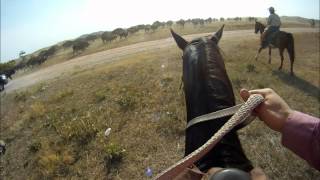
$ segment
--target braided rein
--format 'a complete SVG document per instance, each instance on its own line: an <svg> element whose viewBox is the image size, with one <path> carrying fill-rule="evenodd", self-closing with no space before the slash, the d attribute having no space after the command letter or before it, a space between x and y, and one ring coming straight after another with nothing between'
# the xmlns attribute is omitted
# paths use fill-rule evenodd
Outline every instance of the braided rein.
<svg viewBox="0 0 320 180"><path fill-rule="evenodd" d="M238 110L220 129L204 144L196 150L188 155L156 176L155 179L160 180L166 180L175 178L178 175L185 169L190 166L201 158L211 150L222 138L225 135L233 129L234 127L243 122L249 117L254 109L260 104L264 101L263 95L253 94L248 99Z"/></svg>

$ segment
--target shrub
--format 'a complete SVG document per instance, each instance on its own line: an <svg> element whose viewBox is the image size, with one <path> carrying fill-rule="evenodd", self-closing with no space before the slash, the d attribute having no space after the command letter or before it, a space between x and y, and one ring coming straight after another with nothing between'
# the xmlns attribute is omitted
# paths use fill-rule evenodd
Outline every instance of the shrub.
<svg viewBox="0 0 320 180"><path fill-rule="evenodd" d="M126 111L134 109L135 105L135 99L134 101L133 97L126 95L121 95L119 99L118 98L117 102L119 105L121 110Z"/></svg>
<svg viewBox="0 0 320 180"><path fill-rule="evenodd" d="M39 167L40 172L42 176L47 177L62 176L62 177L66 176L69 172L69 169L67 165L63 163L62 158L63 157L56 152L52 151L46 151L39 155L38 159L37 164Z"/></svg>
<svg viewBox="0 0 320 180"><path fill-rule="evenodd" d="M104 157L106 164L107 168L109 168L113 166L117 166L122 160L125 154L125 149L123 148L118 144L112 143L110 143L104 146L105 159Z"/></svg>
<svg viewBox="0 0 320 180"><path fill-rule="evenodd" d="M89 119L85 117L81 117L81 118L65 122L64 123L63 125L55 125L56 131L61 135L63 139L71 141L75 141L79 145L85 145L90 142L91 139L95 136L99 129L95 126L97 125Z"/></svg>
<svg viewBox="0 0 320 180"><path fill-rule="evenodd" d="M33 142L29 147L29 151L33 153L34 153L38 152L41 148L41 143L39 142Z"/></svg>
<svg viewBox="0 0 320 180"><path fill-rule="evenodd" d="M36 102L32 104L31 107L31 118L36 118L41 117L45 115L46 111L45 107L42 102Z"/></svg>

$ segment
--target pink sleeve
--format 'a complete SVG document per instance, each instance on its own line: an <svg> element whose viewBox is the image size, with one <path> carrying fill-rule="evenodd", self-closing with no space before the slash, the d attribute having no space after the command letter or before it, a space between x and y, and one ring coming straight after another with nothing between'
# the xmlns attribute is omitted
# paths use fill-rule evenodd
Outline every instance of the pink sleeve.
<svg viewBox="0 0 320 180"><path fill-rule="evenodd" d="M282 131L282 144L286 147L305 160L312 166L318 170L320 170L320 119L300 112L295 111L292 115L289 116L286 122Z"/></svg>

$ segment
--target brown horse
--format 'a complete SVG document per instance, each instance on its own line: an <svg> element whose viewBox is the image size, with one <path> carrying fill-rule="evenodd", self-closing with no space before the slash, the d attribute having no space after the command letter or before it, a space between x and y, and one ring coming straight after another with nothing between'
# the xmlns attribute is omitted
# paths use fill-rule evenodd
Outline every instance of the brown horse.
<svg viewBox="0 0 320 180"><path fill-rule="evenodd" d="M226 71L224 63L218 44L223 32L223 25L222 28L211 37L204 37L193 40L190 43L171 30L172 35L180 49L183 50L183 80L187 112L187 122L198 116L230 107L235 105L235 99L232 86ZM212 167L237 168L249 172L253 167L251 163L247 158L241 146L236 130L233 130L228 134L206 155L197 162L196 165L203 173ZM185 155L189 154L204 144L214 133L218 131L221 127L231 116L212 121L208 121L197 124L186 129Z"/></svg>
<svg viewBox="0 0 320 180"><path fill-rule="evenodd" d="M281 58L281 64L279 68L279 70L281 70L283 65L283 59L284 61L283 53L286 48L289 55L291 66L291 75L293 75L293 65L295 57L294 42L293 36L291 33L283 32L285 31L280 31L278 32L277 32L272 35L272 39L268 47L269 47L269 64L271 64L271 48L278 48ZM258 55L260 54L261 50L265 48L265 47L262 46L262 41L265 40L264 31L266 27L266 26L261 23L257 21L256 20L255 27L255 31L256 35L259 31L261 35L261 45L255 58L257 61L258 59Z"/></svg>

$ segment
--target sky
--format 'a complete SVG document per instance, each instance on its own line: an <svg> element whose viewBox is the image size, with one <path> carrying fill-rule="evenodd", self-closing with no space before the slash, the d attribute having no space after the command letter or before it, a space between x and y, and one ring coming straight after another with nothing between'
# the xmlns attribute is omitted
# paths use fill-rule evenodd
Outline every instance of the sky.
<svg viewBox="0 0 320 180"><path fill-rule="evenodd" d="M267 9L272 5L275 9L277 14L281 16L298 16L315 19L319 19L319 0L218 0L198 0L194 1L180 0L109 0L1 0L1 48L0 55L1 62L3 62L17 58L20 51L23 50L28 54L45 47L50 46L58 42L79 37L80 35L100 31L112 30L119 27L125 28L140 24L150 24L156 20L163 21L196 18L244 17L249 16L262 17L266 17L270 14Z"/></svg>

